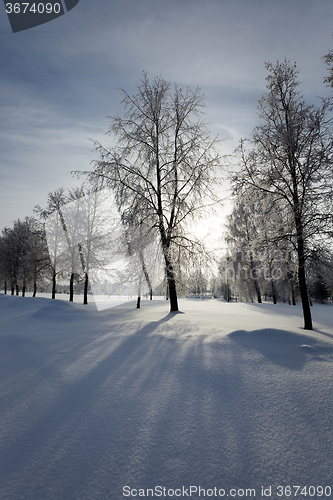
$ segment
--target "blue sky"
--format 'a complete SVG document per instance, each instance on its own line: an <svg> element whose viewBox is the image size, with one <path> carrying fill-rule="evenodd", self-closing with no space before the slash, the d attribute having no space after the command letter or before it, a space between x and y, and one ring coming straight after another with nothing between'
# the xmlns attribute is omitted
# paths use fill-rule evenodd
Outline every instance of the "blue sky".
<svg viewBox="0 0 333 500"><path fill-rule="evenodd" d="M120 87L133 94L144 70L151 76L161 75L167 80L182 85L200 86L207 97L206 117L213 135L227 138L222 147L224 153L231 153L241 138L249 135L258 122L256 103L265 90L265 62L288 59L297 62L304 95L307 101L318 103L317 96L327 96L330 92L322 81L328 70L320 59L333 45L333 3L329 0L308 1L303 0L141 0L80 0L79 4L64 16L39 27L13 34L2 2L0 6L1 79L0 166L0 228L32 213L35 204L45 206L48 192L62 186L70 187L79 183L69 174L71 170L87 170L95 156L89 138L100 140L107 144L111 141L105 135L109 122L107 116L122 112Z"/></svg>

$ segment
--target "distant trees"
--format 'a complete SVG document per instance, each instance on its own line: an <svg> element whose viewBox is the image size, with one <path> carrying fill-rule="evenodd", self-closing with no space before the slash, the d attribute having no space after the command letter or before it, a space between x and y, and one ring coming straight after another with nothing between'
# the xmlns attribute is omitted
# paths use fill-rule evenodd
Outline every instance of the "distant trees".
<svg viewBox="0 0 333 500"><path fill-rule="evenodd" d="M269 195L258 192L248 200L245 195L236 197L233 211L227 219L227 223L225 227L225 237L228 255L227 261L221 264L224 269L225 278L228 278L229 289L241 299L253 301L254 294L259 304L263 297L270 297L274 304L280 299L296 305L295 277L298 273L295 264L295 250L287 236L290 231L290 224L284 213L280 211L279 207Z"/></svg>
<svg viewBox="0 0 333 500"><path fill-rule="evenodd" d="M13 228L4 228L0 241L0 274L4 284L5 294L9 285L12 295L18 295L21 290L24 297L28 287L33 287L33 294L35 297L37 290L37 283L44 280L48 273L50 262L46 242L45 233L37 220L31 217L26 217L24 221L18 220L14 222Z"/></svg>
<svg viewBox="0 0 333 500"><path fill-rule="evenodd" d="M173 87L160 77L151 80L144 74L137 93L132 96L123 91L123 102L126 110L124 117L114 116L108 134L113 134L117 141L116 147L108 148L95 141L95 149L100 157L95 163L94 170L88 174L91 180L97 179L114 191L120 212L134 215L134 224L143 224L157 233L161 245L170 299L170 311L178 311L178 305L176 283L179 248L188 253L194 252L196 245L195 238L186 231L186 221L198 217L208 204L217 199L213 191L214 186L213 173L220 165L220 155L215 151L216 140L211 139L205 123L201 118L205 98L198 89ZM133 213L139 214L139 220Z"/></svg>
<svg viewBox="0 0 333 500"><path fill-rule="evenodd" d="M333 249L330 251L324 248L315 248L310 251L308 266L309 270L309 276L308 280L310 293L314 300L321 303L326 302L331 296L333 299Z"/></svg>
<svg viewBox="0 0 333 500"><path fill-rule="evenodd" d="M285 233L280 236L293 245L297 256L298 283L302 303L305 329L312 330L312 323L306 276L306 263L311 243L321 238L322 244L328 235L327 230L332 219L332 214L329 210L332 192L332 166L333 142L327 114L330 105L329 100L323 99L320 107L306 104L298 90L298 71L295 66L286 61L275 65L268 63L267 90L259 102L260 125L254 129L249 150L243 140L239 148L241 168L233 177L232 182L237 193L245 193L248 198L259 192L270 196L274 204L291 224L287 224Z"/></svg>
<svg viewBox="0 0 333 500"><path fill-rule="evenodd" d="M260 285L260 276L258 271L261 266L258 260L258 249L259 227L256 223L255 210L254 202L247 205L241 199L236 203L233 211L228 218L226 239L229 251L233 258L233 275L238 282L246 283L251 300L252 300L252 293L255 292L258 303L262 303L262 295Z"/></svg>

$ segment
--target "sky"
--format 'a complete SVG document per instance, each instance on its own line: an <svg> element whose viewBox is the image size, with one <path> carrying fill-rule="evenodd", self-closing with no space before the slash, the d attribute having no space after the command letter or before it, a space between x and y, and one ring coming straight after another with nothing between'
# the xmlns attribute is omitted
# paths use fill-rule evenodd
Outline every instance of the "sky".
<svg viewBox="0 0 333 500"><path fill-rule="evenodd" d="M96 157L90 139L99 140L105 145L110 144L110 138L105 135L112 115L123 112L120 88L134 94L144 71L151 77L160 76L181 86L201 87L206 97L206 118L213 136L217 134L224 140L220 152L230 155L242 137L248 137L258 123L257 102L265 90L265 61L290 60L297 63L300 73L301 88L308 102L319 103L318 96L328 96L330 92L322 81L328 70L320 58L333 47L333 3L329 0L309 1L305 0L173 0L80 0L75 8L50 23L12 34L4 3L0 4L0 117L0 229L33 214L35 204L45 207L48 193L60 187L74 187L80 182L69 173L74 170L88 170Z"/></svg>

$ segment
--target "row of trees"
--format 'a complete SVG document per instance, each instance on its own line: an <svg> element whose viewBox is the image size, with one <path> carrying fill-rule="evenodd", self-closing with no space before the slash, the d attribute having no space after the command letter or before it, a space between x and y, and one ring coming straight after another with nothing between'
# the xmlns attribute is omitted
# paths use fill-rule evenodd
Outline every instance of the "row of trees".
<svg viewBox="0 0 333 500"><path fill-rule="evenodd" d="M33 289L33 296L36 296L37 284L40 291L51 290L53 300L57 290L65 288L58 284L69 280L69 302L74 300L74 283L84 290L83 304L88 303L88 282L95 294L138 294L138 308L141 295L148 292L151 300L154 291L169 294L163 267L163 252L154 230L144 225L136 225L119 214L116 204L110 198L110 191L103 189L86 189L82 185L79 189L69 190L59 189L49 194L46 208L35 206L35 213L39 215L38 219L32 217L16 221L13 228L5 228L0 239L0 280L5 292L9 289L13 295L22 292L22 296ZM178 288L182 281L181 293L203 293L206 289L201 267L196 266L187 261L187 267L183 266L182 280L178 279ZM181 268L179 259L176 268Z"/></svg>
<svg viewBox="0 0 333 500"><path fill-rule="evenodd" d="M28 217L23 221L18 220L14 223L13 228L5 228L0 239L0 276L6 294L9 288L12 295L19 294L19 289L25 297L27 288L33 288L33 296L36 295L38 283L44 282L50 270L50 262L45 235L44 229L37 219L32 217Z"/></svg>
<svg viewBox="0 0 333 500"><path fill-rule="evenodd" d="M103 283L113 278L113 290L119 292L119 287L128 287L138 273L134 266L139 262L141 270L149 283L150 295L152 295L152 276L148 275L147 266L154 268L151 264L152 256L147 257L147 249L152 250L146 235L144 243L141 230L139 235L125 226L108 191L82 186L79 188L67 191L62 188L48 194L47 208L35 207L36 218L31 217L24 220L15 222L13 228L5 228L0 239L0 278L6 292L9 287L12 293L25 295L27 289L33 289L33 297L37 293L37 283L40 289L51 289L54 300L59 282L69 279L69 300L73 301L75 283L84 289L84 305L88 302L89 281ZM112 260L117 262L115 266L111 267ZM139 249L137 256L133 246ZM117 263L125 258L126 262Z"/></svg>

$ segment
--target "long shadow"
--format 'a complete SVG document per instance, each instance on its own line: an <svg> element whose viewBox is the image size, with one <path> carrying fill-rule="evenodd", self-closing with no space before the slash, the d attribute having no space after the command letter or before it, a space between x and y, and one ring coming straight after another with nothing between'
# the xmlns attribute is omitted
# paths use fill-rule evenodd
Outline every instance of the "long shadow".
<svg viewBox="0 0 333 500"><path fill-rule="evenodd" d="M333 346L317 340L307 335L297 334L288 331L276 329L262 329L250 331L240 330L229 333L228 337L242 347L249 350L255 350L259 352L272 363L293 370L301 370L309 359L314 359L318 361L325 361L332 358L333 352Z"/></svg>
<svg viewBox="0 0 333 500"><path fill-rule="evenodd" d="M244 303L250 309L258 310L262 313L267 314L275 313L282 309L285 316L296 316L302 319L302 311L300 305L292 306L284 303L280 303L276 305L269 303L260 303L262 304L254 303Z"/></svg>
<svg viewBox="0 0 333 500"><path fill-rule="evenodd" d="M81 412L85 414L88 405L93 405L98 391L104 382L122 365L131 362L131 366L141 362L142 354L147 337L153 334L159 326L173 319L179 312L171 312L159 320L151 322L123 340L120 345L89 371L77 382L71 383L68 389L63 390L61 396L49 405L46 412L43 412L15 443L11 442L2 451L2 460L6 460L1 470L13 470L23 468L29 461L32 455L43 449L43 444L54 437L58 430L66 426L66 421L72 421L74 417L80 420ZM20 454L13 452L20 447ZM52 372L50 377L55 378L56 373ZM75 416L72 411L74 408Z"/></svg>
<svg viewBox="0 0 333 500"><path fill-rule="evenodd" d="M269 360L280 341L293 351L301 350L301 354L313 356L312 347L318 355L325 344L308 337L279 330L235 331L226 339L211 344L200 337L180 340L179 347L158 333L158 327L170 321L178 313L170 313L160 319L144 325L134 334L129 336L77 382L61 388L56 401L47 402L37 421L26 428L3 457L3 484L10 485L2 498L21 498L27 500L90 499L99 500L121 498L124 484L144 487L200 484L207 488L220 484L225 487L251 487L257 484L273 484L273 480L293 480L286 471L291 454L290 471L296 470L298 481L305 481L311 471L311 478L319 484L324 474L328 477L332 453L332 436L325 417L330 416L332 404L324 398L330 394L328 390L309 400L309 391L301 392L304 383L303 374L293 373L293 384L289 384L290 374L280 369L278 381L267 364L258 368L269 382L263 391L255 363L246 363L243 348L258 350L264 345L263 352ZM313 455L311 441L319 442L320 453ZM314 403L319 404L315 419L311 420ZM296 423L307 420L304 428L297 429ZM10 487L15 494L5 496ZM105 348L110 347L106 339Z"/></svg>
<svg viewBox="0 0 333 500"><path fill-rule="evenodd" d="M134 301L123 304L103 312L94 312L82 309L78 310L77 305L64 301L55 301L43 298L24 298L18 297L18 302L15 297L8 297L9 304L14 306L16 335L12 334L9 328L5 328L0 340L1 349L4 362L2 368L1 382L11 384L11 373L21 377L23 381L15 391L17 396L24 398L27 392L34 389L36 383L50 377L58 378L59 363L78 364L81 358L89 355L91 359L99 352L107 337L115 331L117 337L124 335L124 340L113 352L111 358L108 363L108 357L104 358L105 366L110 365L110 369L115 369L136 349L140 347L140 337L152 334L162 324L168 321L181 312L172 312L167 314L159 320L146 324L132 336L126 332L127 323L124 317L132 320L131 329L135 321L138 310L133 307ZM9 359L13 356L21 362L12 364ZM97 368L102 372L104 368L103 361ZM3 399L3 405L6 405L7 395ZM10 401L10 390L7 394ZM29 372L29 376L24 375Z"/></svg>
<svg viewBox="0 0 333 500"><path fill-rule="evenodd" d="M325 332L324 332L320 330L314 329L313 331L320 334L328 337L332 339L333 338L333 334L332 334Z"/></svg>
<svg viewBox="0 0 333 500"><path fill-rule="evenodd" d="M243 467L251 467L251 464L242 463L243 449L254 449L253 437L247 426L247 417L251 410L244 386L242 367L237 363L233 363L231 372L224 362L229 357L222 342L220 353L215 344L205 343L203 336L190 341L184 350L181 361L177 366L177 380L169 397L168 405L173 411L165 411L155 423L153 430L154 439L144 469L138 479L149 484L149 477L158 477L163 469L164 481L170 484L199 484L207 488L209 484L215 484L218 477L224 486L237 484L237 478L242 477ZM216 365L206 366L207 357L217 361ZM233 470L232 462L236 463L235 472ZM159 453L160 449L164 450L163 456Z"/></svg>
<svg viewBox="0 0 333 500"><path fill-rule="evenodd" d="M145 335L149 335L153 333L160 325L169 321L176 316L180 314L184 314L184 313L180 311L175 311L177 312L169 312L165 317L160 320L151 322L146 325L139 330L135 333L135 336L144 334Z"/></svg>

